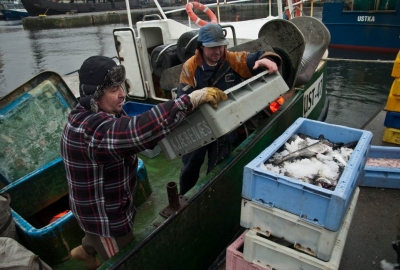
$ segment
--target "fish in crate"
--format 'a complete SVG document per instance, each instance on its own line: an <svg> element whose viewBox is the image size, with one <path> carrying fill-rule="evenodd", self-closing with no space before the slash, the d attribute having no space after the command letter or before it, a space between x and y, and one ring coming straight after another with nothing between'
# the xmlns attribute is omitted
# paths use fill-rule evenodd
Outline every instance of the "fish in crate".
<svg viewBox="0 0 400 270"><path fill-rule="evenodd" d="M357 145L357 140L348 144L331 142L325 138L323 133L317 139L300 133L292 135L288 141L270 158L264 163L265 169L280 174L311 184L328 189L334 190L340 177L352 154L355 146Z"/></svg>

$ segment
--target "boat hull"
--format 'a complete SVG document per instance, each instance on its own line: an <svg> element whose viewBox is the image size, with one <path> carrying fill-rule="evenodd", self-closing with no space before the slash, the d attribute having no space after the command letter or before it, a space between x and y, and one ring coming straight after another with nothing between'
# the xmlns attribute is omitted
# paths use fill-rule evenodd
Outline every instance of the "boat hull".
<svg viewBox="0 0 400 270"><path fill-rule="evenodd" d="M5 20L21 20L21 19L29 16L28 12L19 10L0 10L0 11L4 16Z"/></svg>
<svg viewBox="0 0 400 270"><path fill-rule="evenodd" d="M360 10L344 11L344 2L324 2L323 9L322 21L328 29L331 35L330 47L370 51L397 52L400 48L400 1L397 1L396 10L378 10L366 11Z"/></svg>
<svg viewBox="0 0 400 270"><path fill-rule="evenodd" d="M160 226L140 243L133 243L122 250L114 257L103 264L100 269L164 269L168 268L179 269L207 269L228 246L240 229L240 218L243 168L290 126L297 118L303 116L305 111L303 107L306 103L304 100L306 91L298 90L281 108L279 112L271 116L266 124L255 131L225 160L220 164L197 185L204 185L200 191L188 201L187 206L176 212ZM328 104L326 92L322 90L322 95L309 114L307 118L324 120ZM314 87L316 81L322 77L323 90L325 88L326 66L324 65L304 88Z"/></svg>
<svg viewBox="0 0 400 270"><path fill-rule="evenodd" d="M105 1L101 3L96 3L89 1L85 2L81 1L69 1L63 0L66 2L56 2L45 0L22 0L23 5L28 12L30 16L38 16L42 14L49 15L58 15L70 13L77 13L100 12L118 10L125 10L126 6L125 1L117 1L115 2ZM130 0L130 8L140 8L139 0Z"/></svg>

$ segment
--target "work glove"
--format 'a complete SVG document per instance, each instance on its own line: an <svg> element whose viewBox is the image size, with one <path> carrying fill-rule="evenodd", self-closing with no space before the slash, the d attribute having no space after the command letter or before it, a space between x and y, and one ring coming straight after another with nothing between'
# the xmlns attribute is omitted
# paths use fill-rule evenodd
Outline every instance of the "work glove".
<svg viewBox="0 0 400 270"><path fill-rule="evenodd" d="M224 92L217 88L213 87L206 87L199 90L196 90L189 94L190 99L193 106L193 109L197 108L198 106L204 103L209 103L212 107L216 109L217 107L217 103L221 100L226 100L229 98L228 97Z"/></svg>

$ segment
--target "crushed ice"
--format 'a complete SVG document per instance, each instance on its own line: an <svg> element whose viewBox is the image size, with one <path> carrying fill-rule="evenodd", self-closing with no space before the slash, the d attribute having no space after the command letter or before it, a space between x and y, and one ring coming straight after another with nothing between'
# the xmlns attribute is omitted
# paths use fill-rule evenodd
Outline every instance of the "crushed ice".
<svg viewBox="0 0 400 270"><path fill-rule="evenodd" d="M284 145L281 151L277 151L264 165L264 168L269 171L287 176L304 182L333 190L336 186L339 179L353 152L353 149L345 147L333 147L334 143L323 153L317 153L312 157L304 157L300 156L283 162L276 166L277 160L281 160L288 155L303 149L321 141L319 140L294 134Z"/></svg>

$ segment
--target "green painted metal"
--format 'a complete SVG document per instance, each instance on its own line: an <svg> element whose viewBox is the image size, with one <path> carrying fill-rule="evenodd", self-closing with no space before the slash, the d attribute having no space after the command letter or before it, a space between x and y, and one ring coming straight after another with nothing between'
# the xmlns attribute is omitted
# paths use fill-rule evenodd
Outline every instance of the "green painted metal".
<svg viewBox="0 0 400 270"><path fill-rule="evenodd" d="M39 74L4 97L0 101L0 112L1 116L0 127L0 181L6 185L16 181L22 177L39 169L60 156L60 137L69 112L77 103L77 100L59 75L53 72L44 72Z"/></svg>
<svg viewBox="0 0 400 270"><path fill-rule="evenodd" d="M363 11L374 10L375 2L374 0L354 0L353 6L353 10L358 10Z"/></svg>
<svg viewBox="0 0 400 270"><path fill-rule="evenodd" d="M51 224L52 217L69 209L67 185L64 166L61 158L59 146L63 127L67 120L69 111L77 104L77 100L59 75L53 72L44 72L36 76L0 100L1 128L0 137L7 140L14 140L13 145L2 143L0 150L1 164L0 179L4 186L0 189L0 193L8 193L11 198L10 206L22 244L51 266L70 260L70 250L81 244L81 240L84 234L71 212ZM139 159L138 178L138 184L135 203L137 207L147 201L152 192L146 169L143 162ZM21 169L26 175L13 177L22 165L26 163L27 171ZM58 120L57 129L48 124L51 120ZM11 150L16 155L10 156L8 155ZM32 151L25 150L32 145ZM28 131L28 135L20 130ZM32 130L31 135L28 130ZM12 162L7 162L8 158Z"/></svg>
<svg viewBox="0 0 400 270"><path fill-rule="evenodd" d="M303 115L303 89L298 89L294 95L283 105L279 111L261 123L259 128L243 141L227 159L206 176L204 165L200 179L195 187L188 194L188 204L166 220L158 214L168 203L166 184L172 181L178 182L181 160L168 161L162 153L152 159L139 155L146 166L139 170L139 174L143 181L139 181L136 196L139 203L144 202L139 206L134 228L135 240L128 246L119 252L117 256L103 263L100 269L207 269L217 257L227 246L240 228L240 209L243 167L253 159L299 117ZM65 173L61 160L56 160L54 164L27 176L7 186L0 191L10 193L12 198L11 203L14 217L19 225L23 244L39 256L54 269L85 269L84 264L69 258L69 251L80 243L83 233L71 213L60 221L39 230L29 229L33 226L27 220L40 211L66 198L67 190L65 179ZM318 119L325 105L327 92L323 91L323 96L308 118ZM322 74L326 75L326 65L313 78L317 78ZM313 80L303 88L305 89L312 84ZM324 79L323 90L326 84Z"/></svg>
<svg viewBox="0 0 400 270"><path fill-rule="evenodd" d="M312 84L313 80L303 88L300 88L281 108L278 113L269 118L254 132L222 163L215 168L210 174L206 175L204 165L197 185L186 194L189 198L187 206L177 212L168 219L162 217L158 214L168 203L166 184L171 181L178 182L180 169L182 164L180 159L169 161L161 154L152 159L139 155L145 163L152 190L152 194L145 203L138 207L134 230L135 240L121 251L113 258L103 263L100 269L207 269L232 240L235 235L240 229L240 209L243 167L253 159L279 136L299 117L303 115L303 92ZM320 101L308 117L312 119L319 119L327 102L325 90ZM72 259L57 265L52 265L53 269L86 269L81 263ZM318 78L322 73L326 79L326 64L315 75L313 79ZM324 78L323 90L327 84Z"/></svg>
<svg viewBox="0 0 400 270"><path fill-rule="evenodd" d="M207 269L233 238L240 228L240 209L243 167L253 159L289 127L303 112L303 91L300 90L282 106L279 113L275 114L267 120L266 125L254 132L222 163L215 168L210 174L203 177L196 186L201 190L188 200L188 206L177 212L141 241L136 241L124 249L115 257L104 263L99 269ZM324 92L323 97L308 118L318 119L326 102L326 93ZM323 67L314 78L326 73L326 66ZM304 89L308 88L310 82Z"/></svg>

